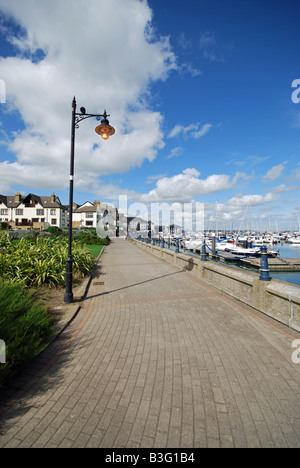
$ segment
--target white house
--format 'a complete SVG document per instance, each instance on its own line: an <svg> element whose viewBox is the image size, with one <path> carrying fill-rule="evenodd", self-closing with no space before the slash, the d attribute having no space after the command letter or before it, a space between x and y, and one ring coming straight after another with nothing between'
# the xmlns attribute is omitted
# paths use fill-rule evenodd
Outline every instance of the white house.
<svg viewBox="0 0 300 468"><path fill-rule="evenodd" d="M0 222L6 222L13 228L17 230L28 230L35 229L44 230L51 226L56 226L59 228L67 227L68 212L67 207L62 204L59 198L54 193L50 196L40 196L30 193L23 197L19 192L16 195L12 196L0 195Z"/></svg>
<svg viewBox="0 0 300 468"><path fill-rule="evenodd" d="M104 226L109 231L109 235L117 235L118 227L119 214L117 209L109 205L96 201L92 203L88 201L83 204L76 207L73 211L73 220L72 224L73 228L76 227L97 227L101 228L101 220L103 220Z"/></svg>
<svg viewBox="0 0 300 468"><path fill-rule="evenodd" d="M98 219L97 214L97 209L98 205L96 201L93 205L93 203L92 203L88 201L81 205L77 207L77 208L73 210L73 219L72 226L75 227L96 227Z"/></svg>

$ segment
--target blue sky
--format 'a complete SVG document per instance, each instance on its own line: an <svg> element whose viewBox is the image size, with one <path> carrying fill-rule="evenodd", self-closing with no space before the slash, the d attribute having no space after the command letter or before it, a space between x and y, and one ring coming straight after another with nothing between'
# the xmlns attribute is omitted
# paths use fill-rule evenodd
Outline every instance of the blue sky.
<svg viewBox="0 0 300 468"><path fill-rule="evenodd" d="M103 0L53 0L50 4L44 0L0 0L1 22L0 78L5 87L5 102L0 103L0 194L12 194L17 191L48 195L54 191L64 203L68 203L71 108L72 97L76 95L78 107L84 106L91 113L102 113L105 107L110 115L110 124L116 128L116 133L108 142L99 142L94 131L97 121L83 121L76 133L75 176L74 200L78 203L97 200L117 204L119 195L126 195L129 203L186 203L193 200L204 204L206 228L214 227L217 206L219 226L239 228L251 205L251 216L254 229L299 229L297 213L300 209L300 105L297 101L299 84L294 81L300 79L299 38L299 3L293 0L281 1L187 0L184 4L178 0L113 0L109 3Z"/></svg>

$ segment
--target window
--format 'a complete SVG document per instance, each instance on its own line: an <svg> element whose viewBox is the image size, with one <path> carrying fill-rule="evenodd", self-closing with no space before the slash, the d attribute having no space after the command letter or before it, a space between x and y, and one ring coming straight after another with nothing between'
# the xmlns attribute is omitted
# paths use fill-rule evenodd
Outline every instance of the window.
<svg viewBox="0 0 300 468"><path fill-rule="evenodd" d="M0 214L3 215L8 215L8 209L1 209Z"/></svg>
<svg viewBox="0 0 300 468"><path fill-rule="evenodd" d="M86 226L93 226L93 221L86 221Z"/></svg>
<svg viewBox="0 0 300 468"><path fill-rule="evenodd" d="M16 209L16 215L23 215L23 209Z"/></svg>
<svg viewBox="0 0 300 468"><path fill-rule="evenodd" d="M86 218L93 218L93 213L86 213Z"/></svg>
<svg viewBox="0 0 300 468"><path fill-rule="evenodd" d="M56 209L51 209L50 211L50 215L56 215Z"/></svg>
<svg viewBox="0 0 300 468"><path fill-rule="evenodd" d="M42 209L37 209L36 211L36 215L44 215L44 210Z"/></svg>
<svg viewBox="0 0 300 468"><path fill-rule="evenodd" d="M51 219L51 223L52 225L56 225L57 223L57 219Z"/></svg>

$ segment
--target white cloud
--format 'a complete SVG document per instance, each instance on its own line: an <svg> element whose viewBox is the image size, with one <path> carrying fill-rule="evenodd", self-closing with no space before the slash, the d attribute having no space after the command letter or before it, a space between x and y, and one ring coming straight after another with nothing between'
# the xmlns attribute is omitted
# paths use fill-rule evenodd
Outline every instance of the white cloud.
<svg viewBox="0 0 300 468"><path fill-rule="evenodd" d="M252 155L246 156L238 152L236 152L232 154L232 158L227 161L226 164L231 165L233 164L239 167L246 166L247 168L251 168L261 164L271 158L271 156L261 156L256 154Z"/></svg>
<svg viewBox="0 0 300 468"><path fill-rule="evenodd" d="M179 124L176 125L171 131L168 136L168 138L172 138L181 134L182 134L186 137L191 137L195 139L201 138L202 137L207 133L209 132L212 127L212 124L205 124L200 128L201 123L197 123L195 124L191 124L187 126L183 126Z"/></svg>
<svg viewBox="0 0 300 468"><path fill-rule="evenodd" d="M279 193L292 191L297 190L300 188L300 186L298 185L288 187L284 184L280 184L279 186L275 187L271 190L274 193Z"/></svg>
<svg viewBox="0 0 300 468"><path fill-rule="evenodd" d="M211 124L204 124L202 128L198 130L193 133L193 137L196 139L200 138L206 134L207 133L208 133L212 126Z"/></svg>
<svg viewBox="0 0 300 468"><path fill-rule="evenodd" d="M185 63L180 66L179 67L179 71L182 75L187 74L191 75L192 77L196 77L202 75L202 71L199 69L195 68L189 63Z"/></svg>
<svg viewBox="0 0 300 468"><path fill-rule="evenodd" d="M156 181L160 179L165 177L165 175L163 174L159 174L157 175L149 175L146 180L145 183L147 184L151 184Z"/></svg>
<svg viewBox="0 0 300 468"><path fill-rule="evenodd" d="M8 106L18 110L25 124L25 129L16 135L10 134L8 147L16 156L16 163L1 163L1 179L5 181L0 186L0 192L7 192L11 172L17 170L11 183L33 187L47 186L52 173L56 174L55 187L63 188L67 187L70 147L71 106L72 98L76 95L78 107L85 106L88 113L103 113L105 107L111 115L110 122L116 129L116 134L107 142L102 142L94 131L97 122L92 119L81 123L76 133L76 172L84 179L110 173L125 171L132 167L141 165L144 159L151 161L156 157L157 150L164 146L161 125L162 115L148 110L145 101L149 85L153 80L164 80L177 65L167 37L155 38L151 29L152 13L146 2L135 0L88 0L76 0L76 7L73 0L53 0L49 2L38 0L15 0L11 2L0 0L0 9L23 27L24 35L13 36L10 28L10 41L19 47L19 56L0 58L1 76L6 84ZM31 60L40 49L43 53L41 61Z"/></svg>
<svg viewBox="0 0 300 468"><path fill-rule="evenodd" d="M172 149L170 153L166 158L169 159L173 159L171 158L178 157L181 153L182 155L183 149L182 147L181 147L176 147Z"/></svg>
<svg viewBox="0 0 300 468"><path fill-rule="evenodd" d="M200 35L199 44L199 48L202 53L204 58L211 62L216 62L225 63L224 52L228 47L223 45L221 47L217 42L217 40L214 34L210 32L205 32Z"/></svg>
<svg viewBox="0 0 300 468"><path fill-rule="evenodd" d="M279 195L275 193L271 192L266 193L268 194L262 195L258 194L246 195L239 195L241 194L236 195L227 202L226 205L228 208L232 208L234 209L239 207L253 206L251 207L256 206L263 205L267 203L271 203L278 200L279 199Z"/></svg>
<svg viewBox="0 0 300 468"><path fill-rule="evenodd" d="M263 178L264 181L274 181L278 179L282 173L285 168L285 164L284 163L272 167L266 174Z"/></svg>
<svg viewBox="0 0 300 468"><path fill-rule="evenodd" d="M233 177L223 174L213 174L204 179L199 179L200 172L194 168L187 168L182 173L169 178L164 177L157 182L156 187L147 194L141 195L141 201L147 203L163 201L182 202L190 201L196 197L232 188L240 178L245 178L246 176L242 173L238 173Z"/></svg>
<svg viewBox="0 0 300 468"><path fill-rule="evenodd" d="M216 218L221 223L223 222L237 220L239 223L240 229L243 225L243 229L248 229L249 225L249 216L252 220L257 219L258 214L264 210L268 210L273 209L272 203L277 201L281 198L279 193L268 192L264 195L256 194L250 194L246 195L238 194L231 198L227 202L212 204L207 203L205 206L205 215L207 226L208 226L210 222L216 223Z"/></svg>

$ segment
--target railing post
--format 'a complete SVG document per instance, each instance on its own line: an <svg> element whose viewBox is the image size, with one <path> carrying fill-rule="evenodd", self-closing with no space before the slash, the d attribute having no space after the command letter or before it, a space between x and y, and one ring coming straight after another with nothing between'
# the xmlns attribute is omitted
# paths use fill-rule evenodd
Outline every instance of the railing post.
<svg viewBox="0 0 300 468"><path fill-rule="evenodd" d="M211 251L212 250L214 255L218 254L217 253L216 246L216 238L214 235L212 238L212 247Z"/></svg>
<svg viewBox="0 0 300 468"><path fill-rule="evenodd" d="M262 246L261 249L261 254L260 271L260 275L259 279L263 281L269 281L271 280L271 276L270 278L269 274L268 260L267 253L267 248L266 246Z"/></svg>
<svg viewBox="0 0 300 468"><path fill-rule="evenodd" d="M207 256L206 249L205 240L202 245L201 257L201 261L207 261Z"/></svg>

